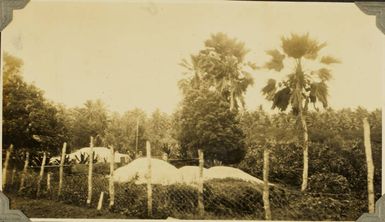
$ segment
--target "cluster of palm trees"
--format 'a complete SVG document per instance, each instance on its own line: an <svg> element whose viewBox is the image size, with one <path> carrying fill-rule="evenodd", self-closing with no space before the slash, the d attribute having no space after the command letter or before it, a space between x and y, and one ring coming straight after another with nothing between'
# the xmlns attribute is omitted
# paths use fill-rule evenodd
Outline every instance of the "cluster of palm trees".
<svg viewBox="0 0 385 222"><path fill-rule="evenodd" d="M268 80L266 86L262 88L261 92L267 100L272 102L272 109L277 109L284 112L290 106L293 115L297 117L298 134L303 150L303 177L301 189L303 191L307 189L308 173L308 132L305 117L311 103L317 111L316 103L320 102L325 109L328 105L327 99L328 95L327 83L331 78L331 70L325 66L341 62L330 55L320 56L319 53L326 45L326 43L321 43L309 37L309 34L298 35L293 33L288 37L282 37L280 49L269 50L265 52L272 58L262 66L256 66L255 63L245 61L245 56L249 51L244 47L244 43L238 41L230 38L224 33L218 33L211 36L211 38L204 43L206 47L197 54L191 56L191 64L184 59L181 64L187 69L191 77L180 82L181 88L191 87L198 87L203 84L208 85L222 94L229 102L231 111L237 111L245 105L244 98L247 88L253 84L254 80L251 74L253 70L260 69L271 70L286 74L284 79L279 81L272 79ZM305 69L304 62L322 64L320 68L313 70Z"/></svg>

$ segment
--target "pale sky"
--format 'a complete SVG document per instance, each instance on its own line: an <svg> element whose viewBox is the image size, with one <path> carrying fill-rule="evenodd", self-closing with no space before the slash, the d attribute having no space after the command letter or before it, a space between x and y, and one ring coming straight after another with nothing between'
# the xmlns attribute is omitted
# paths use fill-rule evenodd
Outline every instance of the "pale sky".
<svg viewBox="0 0 385 222"><path fill-rule="evenodd" d="M352 3L282 3L242 2L180 3L163 2L149 3L136 3L121 1L64 1L32 1L23 9L15 11L13 21L2 33L3 49L24 60L24 75L26 81L33 82L44 91L47 98L70 107L80 106L88 99L102 99L111 111L123 112L136 107L152 113L156 108L168 113L172 113L182 98L176 83L182 76L183 69L177 64L183 59L203 48L203 43L212 33L223 32L244 42L251 51L247 57L259 65L263 64L269 59L264 51L280 47L280 37L292 33L306 33L322 42L326 41L329 45L320 52L339 58L344 63L332 66L334 77L329 86L329 103L332 108L355 107L360 105L371 110L383 106L382 89L385 73L385 35L375 27L375 18L364 14ZM248 91L246 97L247 109L252 110L261 104L268 110L272 104L265 101L260 92L268 78L285 75L265 70L260 70L253 73L255 84Z"/></svg>

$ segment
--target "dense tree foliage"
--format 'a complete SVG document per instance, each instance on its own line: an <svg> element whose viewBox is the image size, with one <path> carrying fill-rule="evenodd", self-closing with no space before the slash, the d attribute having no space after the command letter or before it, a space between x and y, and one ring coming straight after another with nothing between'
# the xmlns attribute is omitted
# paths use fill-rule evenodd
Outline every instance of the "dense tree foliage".
<svg viewBox="0 0 385 222"><path fill-rule="evenodd" d="M58 111L54 105L43 97L43 92L34 85L24 82L22 75L22 61L15 57L5 53L3 71L4 75L3 82L3 145L7 146L13 144L18 150L23 149L27 149L33 153L42 150L48 151L53 153L57 153L62 142L68 140L67 131L63 122L58 117Z"/></svg>
<svg viewBox="0 0 385 222"><path fill-rule="evenodd" d="M170 151L175 145L177 143L171 134L171 117L165 113L163 113L159 110L155 110L149 118L144 111L139 109L135 109L126 112L122 115L114 112L109 118L108 126L105 131L104 141L105 145L113 145L115 149L122 153L127 153L135 157L136 148L139 155L145 155L145 144L147 140L151 142L152 155L160 156L163 152L170 153Z"/></svg>
<svg viewBox="0 0 385 222"><path fill-rule="evenodd" d="M355 110L348 109L334 110L330 108L323 112L309 112L306 121L308 122L310 139L309 144L309 158L312 164L309 167L309 188L311 192L323 192L346 193L347 189L355 194L364 198L367 194L366 188L367 184L366 179L367 174L366 169L365 151L363 143L363 139L362 118L367 116L371 127L371 138L375 171L375 189L378 197L381 193L381 165L382 127L381 110L377 110L370 112L362 108L358 108ZM258 110L245 113L242 117L241 125L246 136L245 142L248 149L245 157L239 165L240 168L258 177L262 177L262 169L263 165L262 160L264 142L256 137L256 135L264 135L268 131L265 127L282 127L286 126L288 131L293 131L293 124L296 120L294 115L282 113L269 115L262 110ZM296 187L301 185L302 148L298 142L294 140L289 143L282 143L272 148L270 178L272 182L276 182L290 186ZM273 124L265 125L266 121L270 121ZM322 185L318 184L322 180Z"/></svg>
<svg viewBox="0 0 385 222"><path fill-rule="evenodd" d="M244 43L230 37L223 33L212 34L211 38L205 41L205 48L195 55L191 55L191 65L187 60L183 60L181 64L188 72L189 76L181 81L182 89L185 89L189 87L198 87L203 82L216 89L222 95L225 100L229 102L229 106L230 110L237 109L244 106L244 95L248 87L253 84L253 79L248 70L256 68L254 64L249 61L245 61L245 57L249 50L245 48Z"/></svg>
<svg viewBox="0 0 385 222"><path fill-rule="evenodd" d="M211 162L215 160L225 163L232 163L239 162L244 154L244 148L243 133L239 126L237 117L238 109L244 106L244 95L248 87L253 84L253 79L248 70L257 68L253 63L245 61L245 57L248 51L244 44L236 39L233 39L222 33L212 34L211 38L205 41L205 48L199 51L198 54L191 55L191 65L187 60L183 60L181 65L186 68L188 75L179 82L184 97L180 111L179 133L178 137L181 145L181 152L186 156L196 156L197 149L204 150L207 160Z"/></svg>
<svg viewBox="0 0 385 222"><path fill-rule="evenodd" d="M79 108L75 108L73 113L75 121L72 127L73 135L72 141L74 147L88 147L90 144L90 138L91 136L95 138L94 146L98 146L102 145L102 139L104 135L104 130L107 128L108 114L106 107L100 100L93 101L89 100L84 103L84 106Z"/></svg>
<svg viewBox="0 0 385 222"><path fill-rule="evenodd" d="M152 114L150 118L147 123L147 131L146 131L149 142L150 141L154 155L162 155L162 153L166 153L170 156L173 152L177 146L177 141L172 135L172 120L170 116L164 113L157 109Z"/></svg>
<svg viewBox="0 0 385 222"><path fill-rule="evenodd" d="M197 149L203 149L206 162L220 161L226 164L239 162L243 157L245 151L243 142L244 136L239 124L236 114L228 109L229 104L218 92L202 87L199 89L192 89L186 94L181 106L180 115L180 133L178 138L180 142L182 155L186 157L190 156L197 157Z"/></svg>

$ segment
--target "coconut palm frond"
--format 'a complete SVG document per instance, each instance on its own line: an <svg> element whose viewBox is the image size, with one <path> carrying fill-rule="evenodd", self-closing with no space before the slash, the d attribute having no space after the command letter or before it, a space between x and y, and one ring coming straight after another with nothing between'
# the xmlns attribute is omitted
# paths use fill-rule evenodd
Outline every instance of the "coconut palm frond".
<svg viewBox="0 0 385 222"><path fill-rule="evenodd" d="M296 58L297 59L302 57L306 54L307 50L308 35L302 35L302 36L295 34L291 34L291 37L287 38L283 37L281 39L282 45L281 45L283 50L288 57Z"/></svg>
<svg viewBox="0 0 385 222"><path fill-rule="evenodd" d="M331 56L323 56L320 61L322 63L327 65L335 63L340 63L342 62L338 59Z"/></svg>
<svg viewBox="0 0 385 222"><path fill-rule="evenodd" d="M279 72L280 71L283 69L284 65L283 66L283 61L285 57L285 55L280 53L279 51L275 49L276 50L269 50L265 52L272 57L270 61L266 63L264 67L270 70L272 70L272 69Z"/></svg>
<svg viewBox="0 0 385 222"><path fill-rule="evenodd" d="M246 65L248 66L253 70L257 70L259 68L256 64L256 63L248 61Z"/></svg>
<svg viewBox="0 0 385 222"><path fill-rule="evenodd" d="M276 86L276 80L272 79L269 79L267 82L266 86L262 88L261 93L265 96L267 100L273 100L277 89Z"/></svg>
<svg viewBox="0 0 385 222"><path fill-rule="evenodd" d="M187 59L182 59L182 61L178 64L183 67L189 71L191 71L192 73L193 69L193 65L186 60Z"/></svg>
<svg viewBox="0 0 385 222"><path fill-rule="evenodd" d="M323 81L319 82L315 82L311 84L311 88L309 96L311 102L315 104L317 101L321 102L324 108L327 108L328 104L327 100L328 92L328 88L325 82Z"/></svg>
<svg viewBox="0 0 385 222"><path fill-rule="evenodd" d="M274 96L272 109L277 108L282 111L285 111L287 108L289 104L291 96L291 92L290 88L286 87L276 92Z"/></svg>
<svg viewBox="0 0 385 222"><path fill-rule="evenodd" d="M321 44L319 44L316 40L308 39L308 48L306 54L303 56L307 59L315 60L318 56L318 52L323 48L327 46L327 43L325 42Z"/></svg>
<svg viewBox="0 0 385 222"><path fill-rule="evenodd" d="M240 79L239 83L241 87L239 87L243 89L243 91L247 91L246 90L248 86L252 86L254 83L254 79L250 73L245 71L242 71L243 77L244 78Z"/></svg>
<svg viewBox="0 0 385 222"><path fill-rule="evenodd" d="M316 71L316 72L318 76L321 80L322 81L328 81L332 78L331 71L330 69L322 68Z"/></svg>
<svg viewBox="0 0 385 222"><path fill-rule="evenodd" d="M310 38L308 33L303 35L293 34L288 38L283 37L281 38L282 44L282 48L286 54L290 57L292 57L298 59L304 57L304 58L313 60L317 58L318 54L319 51L327 45L326 43L319 44L316 40Z"/></svg>

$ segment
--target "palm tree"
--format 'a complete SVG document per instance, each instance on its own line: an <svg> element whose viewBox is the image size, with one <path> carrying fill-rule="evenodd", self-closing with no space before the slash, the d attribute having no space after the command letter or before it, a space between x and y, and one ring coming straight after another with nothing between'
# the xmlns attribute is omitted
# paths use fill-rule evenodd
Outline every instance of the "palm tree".
<svg viewBox="0 0 385 222"><path fill-rule="evenodd" d="M269 79L266 86L262 89L262 93L268 101L273 101L272 109L276 108L284 112L290 104L292 112L297 118L297 123L301 132L301 140L303 151L303 170L301 191L305 191L307 187L308 175L308 133L307 124L305 118L308 108L309 103L313 104L315 109L318 110L315 103L320 102L325 109L328 105L327 96L328 98L328 91L327 82L332 78L331 71L323 66L341 62L332 56L324 56L320 57L318 54L320 50L326 46L326 42L321 44L310 38L308 34L301 35L291 34L291 37L281 37L283 53L276 49L265 52L272 57L271 61L267 62L264 67L270 70L274 70L278 72L282 72L284 68L284 59L292 61L294 67L287 75L285 79L278 82L274 79ZM313 70L304 69L304 61L308 64L317 62L317 65L322 65L319 69Z"/></svg>
<svg viewBox="0 0 385 222"><path fill-rule="evenodd" d="M230 38L224 33L211 34L211 38L205 41L205 48L196 55L191 55L191 64L186 60L182 60L181 65L187 69L189 74L194 73L189 79L183 79L180 83L182 90L186 88L186 86L199 87L203 84L212 88L220 92L230 104L230 110L238 109L238 107L244 107L244 95L248 87L253 84L253 79L251 75L247 70L249 68L254 69L256 68L253 63L245 61L245 56L249 50L245 48L244 43L240 42L236 39Z"/></svg>

